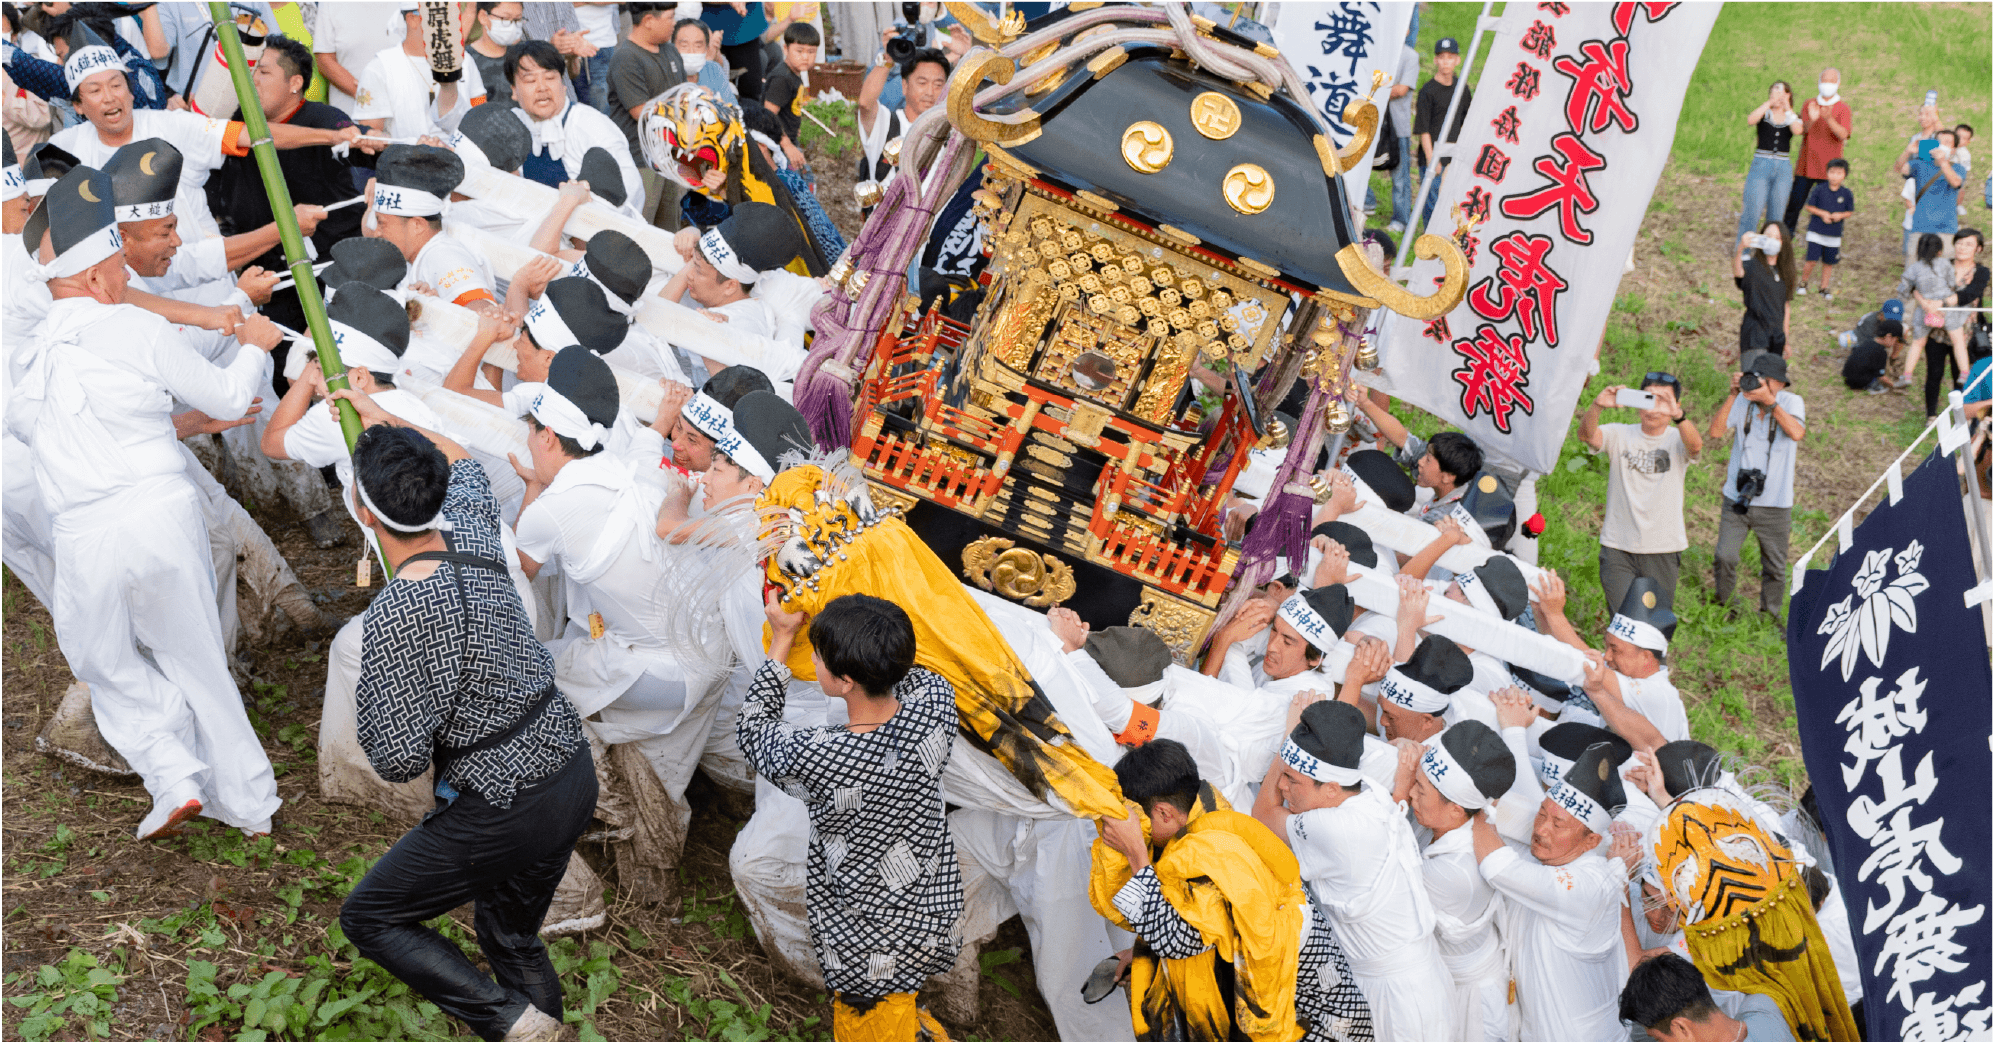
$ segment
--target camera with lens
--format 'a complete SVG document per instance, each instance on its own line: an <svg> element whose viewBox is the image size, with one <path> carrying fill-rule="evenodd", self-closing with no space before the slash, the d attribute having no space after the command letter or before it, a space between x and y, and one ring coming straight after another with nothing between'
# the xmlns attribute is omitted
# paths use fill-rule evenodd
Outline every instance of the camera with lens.
<svg viewBox="0 0 1993 1042"><path fill-rule="evenodd" d="M929 46L927 25L919 21L921 4L917 3L902 3L902 19L894 22L896 36L885 43L885 52L889 61L895 64L904 64L919 50Z"/></svg>
<svg viewBox="0 0 1993 1042"><path fill-rule="evenodd" d="M1757 390L1762 384L1762 377L1756 372L1746 372L1739 377L1738 387L1740 391L1749 392Z"/></svg>
<svg viewBox="0 0 1993 1042"><path fill-rule="evenodd" d="M1736 478L1736 494L1732 506L1733 511L1739 514L1747 513L1751 503L1765 491L1766 475L1762 469L1741 469Z"/></svg>

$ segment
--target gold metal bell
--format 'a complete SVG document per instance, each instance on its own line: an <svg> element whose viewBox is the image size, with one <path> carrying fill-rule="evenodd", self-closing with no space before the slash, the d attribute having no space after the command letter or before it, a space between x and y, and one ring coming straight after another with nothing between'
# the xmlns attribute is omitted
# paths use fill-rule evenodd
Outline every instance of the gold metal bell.
<svg viewBox="0 0 1993 1042"><path fill-rule="evenodd" d="M869 209L878 205L883 197L883 188L877 180L867 180L854 185L854 197L860 209Z"/></svg>
<svg viewBox="0 0 1993 1042"><path fill-rule="evenodd" d="M1346 432L1354 423L1354 412L1348 404L1340 400L1331 400L1325 407L1323 415L1326 428L1330 433L1340 434Z"/></svg>
<svg viewBox="0 0 1993 1042"><path fill-rule="evenodd" d="M900 161L904 137L895 137L884 144L882 151L882 162L888 166L898 166Z"/></svg>
<svg viewBox="0 0 1993 1042"><path fill-rule="evenodd" d="M1274 450L1284 448L1290 443L1292 434L1285 422L1276 417L1268 422L1266 432L1260 440L1257 447L1261 449Z"/></svg>
<svg viewBox="0 0 1993 1042"><path fill-rule="evenodd" d="M1354 359L1354 364L1358 369L1366 371L1376 370L1380 362L1375 336L1371 334L1365 334L1362 338Z"/></svg>
<svg viewBox="0 0 1993 1042"><path fill-rule="evenodd" d="M827 277L833 285L841 286L852 272L854 266L848 254L839 257L827 272Z"/></svg>

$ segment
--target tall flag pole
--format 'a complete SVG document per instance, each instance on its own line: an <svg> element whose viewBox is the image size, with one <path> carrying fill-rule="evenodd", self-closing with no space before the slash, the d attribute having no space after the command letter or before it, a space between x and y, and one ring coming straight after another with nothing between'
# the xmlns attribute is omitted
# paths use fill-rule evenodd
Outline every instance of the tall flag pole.
<svg viewBox="0 0 1993 1042"><path fill-rule="evenodd" d="M241 111L241 119L252 141L252 149L280 236L287 266L307 322L329 392L347 388L346 369L339 357L291 198L228 5L220 1L206 4L214 21ZM357 412L349 402L337 402L339 420L349 454L363 429Z"/></svg>

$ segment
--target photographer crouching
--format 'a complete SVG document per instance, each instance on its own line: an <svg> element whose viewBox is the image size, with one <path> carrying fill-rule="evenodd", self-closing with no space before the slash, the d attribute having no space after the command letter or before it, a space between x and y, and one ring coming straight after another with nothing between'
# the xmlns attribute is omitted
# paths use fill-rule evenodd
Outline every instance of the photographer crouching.
<svg viewBox="0 0 1993 1042"><path fill-rule="evenodd" d="M1744 372L1732 374L1730 391L1710 421L1707 437L1712 444L1734 430L1725 485L1714 564L1715 600L1726 605L1734 592L1745 534L1756 532L1761 559L1759 608L1777 625L1783 604L1798 444L1806 436L1804 400L1787 389L1790 383L1785 358L1769 353L1758 353L1749 358Z"/></svg>

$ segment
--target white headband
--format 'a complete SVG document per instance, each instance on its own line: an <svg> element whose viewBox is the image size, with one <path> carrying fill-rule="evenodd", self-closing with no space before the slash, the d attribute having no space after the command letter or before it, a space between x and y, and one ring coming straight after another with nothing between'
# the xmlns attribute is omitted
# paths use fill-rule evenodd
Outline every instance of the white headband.
<svg viewBox="0 0 1993 1042"><path fill-rule="evenodd" d="M730 427L727 437L715 437L715 451L725 455L750 473L766 481L772 480L776 474L775 469L756 447L737 430Z"/></svg>
<svg viewBox="0 0 1993 1042"><path fill-rule="evenodd" d="M633 315L637 306L624 300L595 274L584 256L571 264L566 276L584 278L596 284L603 289L606 304L610 309L627 318Z"/></svg>
<svg viewBox="0 0 1993 1042"><path fill-rule="evenodd" d="M1622 614L1614 614L1608 628L1608 632L1640 647L1655 651L1665 651L1668 644L1667 638L1660 629L1647 622L1636 620Z"/></svg>
<svg viewBox="0 0 1993 1042"><path fill-rule="evenodd" d="M1563 775L1569 771L1575 761L1544 751L1537 763L1539 779L1546 788L1551 788L1561 783Z"/></svg>
<svg viewBox="0 0 1993 1042"><path fill-rule="evenodd" d="M1497 618L1505 618L1500 608L1476 572L1469 571L1455 574L1454 579L1470 605Z"/></svg>
<svg viewBox="0 0 1993 1042"><path fill-rule="evenodd" d="M375 504L367 493L356 467L352 485L360 500L381 524L391 530L406 534L416 534L430 530L445 532L455 531L453 525L444 515L440 506L435 514L423 523L411 526L399 523L386 516Z"/></svg>
<svg viewBox="0 0 1993 1042"><path fill-rule="evenodd" d="M1460 523L1472 543L1484 549L1493 549L1490 539L1484 528L1465 507L1456 501L1453 505L1448 515Z"/></svg>
<svg viewBox="0 0 1993 1042"><path fill-rule="evenodd" d="M119 223L137 222L168 217L174 213L174 199L170 198L166 200L134 204L121 204L114 206L115 220Z"/></svg>
<svg viewBox="0 0 1993 1042"><path fill-rule="evenodd" d="M750 131L749 135L751 139L764 145L768 148L771 159L778 169L786 170L789 166L787 155L780 147L779 143L758 131Z"/></svg>
<svg viewBox="0 0 1993 1042"><path fill-rule="evenodd" d="M1397 668L1391 668L1380 682L1380 696L1403 708L1426 713L1441 713L1450 706L1451 697L1424 683L1413 679Z"/></svg>
<svg viewBox="0 0 1993 1042"><path fill-rule="evenodd" d="M1334 648L1341 639L1329 622L1311 607L1303 596L1298 593L1289 597L1280 608L1276 616L1296 629L1305 640L1318 649L1326 653Z"/></svg>
<svg viewBox="0 0 1993 1042"><path fill-rule="evenodd" d="M107 71L123 73L127 70L126 62L109 46L98 44L85 47L71 54L63 66L66 83L72 98L83 82L91 76Z"/></svg>
<svg viewBox="0 0 1993 1042"><path fill-rule="evenodd" d="M329 325L341 362L346 366L364 368L374 372L393 374L400 368L400 358L389 348L373 337L343 322L329 319Z"/></svg>
<svg viewBox="0 0 1993 1042"><path fill-rule="evenodd" d="M377 213L405 217L429 217L443 215L446 210L446 200L417 188L376 183L373 205Z"/></svg>
<svg viewBox="0 0 1993 1042"><path fill-rule="evenodd" d="M1486 796L1444 745L1442 733L1427 740L1426 750L1420 760L1420 767L1432 783L1446 799L1470 812L1492 806L1494 798Z"/></svg>
<svg viewBox="0 0 1993 1042"><path fill-rule="evenodd" d="M1558 806L1570 813L1594 832L1602 836L1609 834L1612 816L1604 807L1591 797L1564 781L1560 781L1548 792L1548 798Z"/></svg>
<svg viewBox="0 0 1993 1042"><path fill-rule="evenodd" d="M1341 767L1320 759L1302 749L1290 737L1283 745L1280 751L1281 762L1317 782L1333 782L1344 787L1362 782L1363 776L1359 769Z"/></svg>
<svg viewBox="0 0 1993 1042"><path fill-rule="evenodd" d="M681 415L697 429L719 443L735 436L731 411L702 390L695 393L682 409Z"/></svg>
<svg viewBox="0 0 1993 1042"><path fill-rule="evenodd" d="M463 159L467 167L483 166L488 168L493 166L486 154L476 142L460 130L452 134L449 140L449 147ZM503 171L508 174L514 171Z"/></svg>
<svg viewBox="0 0 1993 1042"><path fill-rule="evenodd" d="M722 276L744 283L753 283L759 279L759 272L745 264L718 229L714 228L704 233L699 240L700 251Z"/></svg>
<svg viewBox="0 0 1993 1042"><path fill-rule="evenodd" d="M76 275L117 254L124 248L117 225L111 224L100 229L56 257L47 266L34 262L39 255L39 243L32 245L28 250L31 262L29 275L32 280L42 282Z"/></svg>
<svg viewBox="0 0 1993 1042"><path fill-rule="evenodd" d="M1390 513L1390 508L1386 506L1382 497L1358 475L1348 464L1344 463L1337 469L1350 479L1356 492L1359 503L1368 502Z"/></svg>
<svg viewBox="0 0 1993 1042"><path fill-rule="evenodd" d="M525 322L535 344L543 350L556 352L566 347L579 345L579 340L544 295L533 300L528 310Z"/></svg>
<svg viewBox="0 0 1993 1042"><path fill-rule="evenodd" d="M27 194L27 184L21 167L18 163L4 167L4 172L0 174L0 201L9 201Z"/></svg>
<svg viewBox="0 0 1993 1042"><path fill-rule="evenodd" d="M580 407L549 385L543 385L528 411L548 429L559 435L573 439L584 449L593 449L606 437L607 428L591 420Z"/></svg>
<svg viewBox="0 0 1993 1042"><path fill-rule="evenodd" d="M31 197L39 198L45 196L59 179L58 177L41 177L24 180L25 194Z"/></svg>

